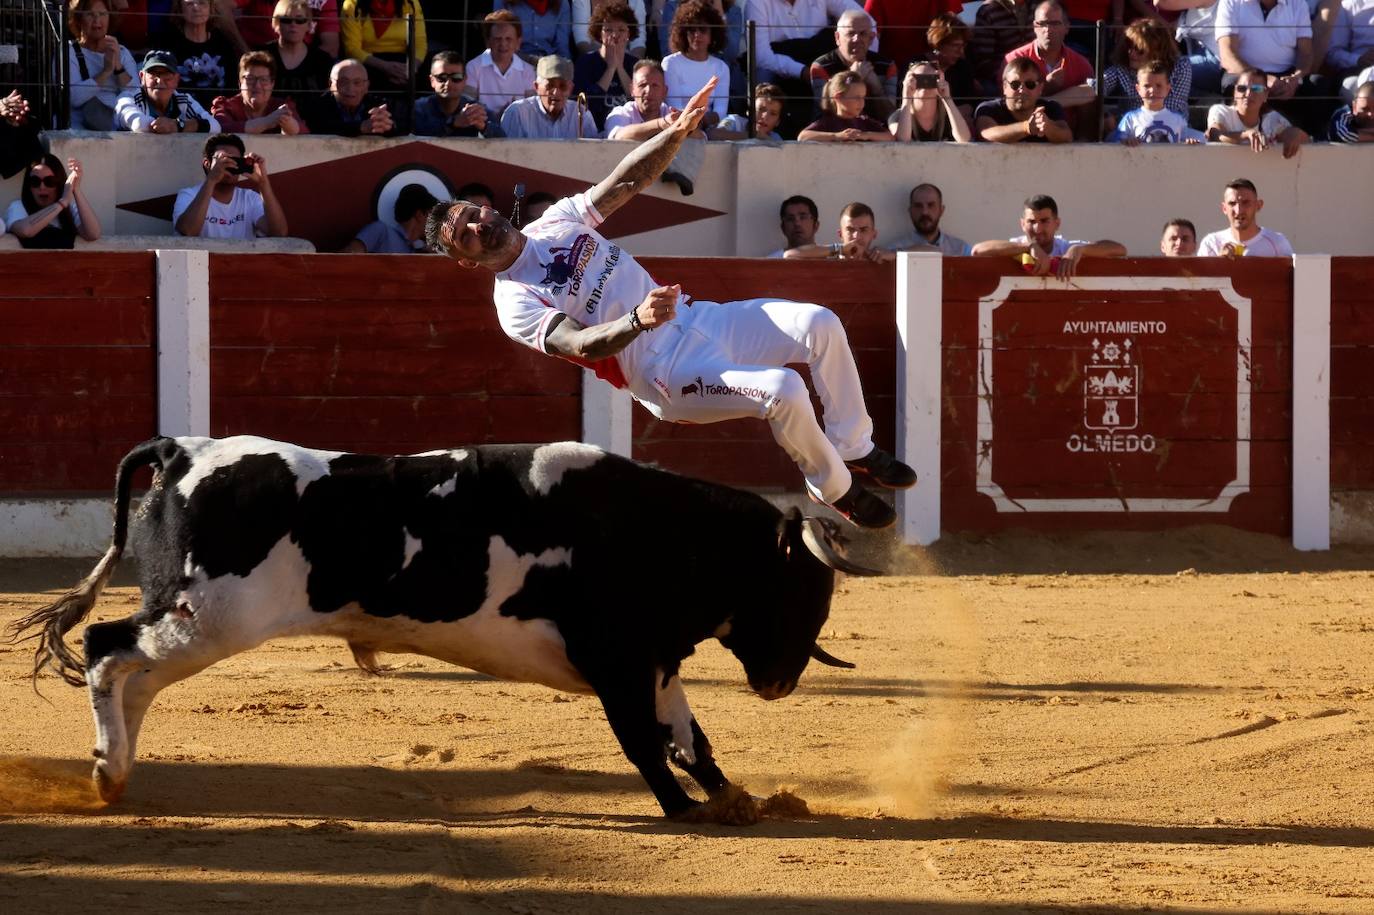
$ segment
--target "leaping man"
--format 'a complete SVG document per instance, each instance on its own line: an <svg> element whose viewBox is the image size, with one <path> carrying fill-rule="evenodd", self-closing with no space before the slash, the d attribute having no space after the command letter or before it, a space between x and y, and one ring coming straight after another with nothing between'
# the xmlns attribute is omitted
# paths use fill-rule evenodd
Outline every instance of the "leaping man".
<svg viewBox="0 0 1374 915"><path fill-rule="evenodd" d="M659 420L700 424L739 418L765 418L779 444L802 470L809 495L863 528L885 528L896 520L893 509L857 480L895 489L912 487L916 472L871 442L872 426L845 331L833 312L819 305L767 298L721 303L694 300L677 285L658 286L633 257L595 231L601 223L643 189L657 182L685 139L698 128L717 82L713 77L671 121L670 127L631 151L608 177L588 191L560 200L521 232L493 208L456 200L434 206L425 231L428 244L468 268L482 267L495 273L494 299L500 324L510 337L539 351L583 365L630 394ZM787 363L807 363L824 409L825 429L817 422L804 380Z"/></svg>

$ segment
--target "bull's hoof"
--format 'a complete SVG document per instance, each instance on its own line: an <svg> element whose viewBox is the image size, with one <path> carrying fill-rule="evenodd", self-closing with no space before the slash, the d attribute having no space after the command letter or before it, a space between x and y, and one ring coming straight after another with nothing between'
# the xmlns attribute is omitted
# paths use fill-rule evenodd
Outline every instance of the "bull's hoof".
<svg viewBox="0 0 1374 915"><path fill-rule="evenodd" d="M112 804L118 801L126 788L127 780L121 780L117 781L108 774L101 765L97 764L93 770L92 777L101 800L108 804Z"/></svg>
<svg viewBox="0 0 1374 915"><path fill-rule="evenodd" d="M713 794L707 802L698 804L674 816L674 820L685 823L710 823L734 826L748 826L756 824L760 818L760 812L757 800L741 787L728 783L726 786Z"/></svg>

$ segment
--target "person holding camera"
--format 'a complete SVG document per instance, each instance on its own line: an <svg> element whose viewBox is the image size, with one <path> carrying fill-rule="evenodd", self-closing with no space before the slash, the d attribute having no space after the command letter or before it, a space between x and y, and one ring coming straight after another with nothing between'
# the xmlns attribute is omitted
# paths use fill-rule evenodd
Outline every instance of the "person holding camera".
<svg viewBox="0 0 1374 915"><path fill-rule="evenodd" d="M921 61L910 66L903 81L901 106L888 118L888 127L896 141L948 141L967 143L972 142L972 131L963 114L954 103L948 82L932 63Z"/></svg>
<svg viewBox="0 0 1374 915"><path fill-rule="evenodd" d="M250 240L256 237L281 237L287 234L287 219L270 186L264 160L260 155L247 153L241 138L233 134L215 134L205 142L202 166L206 175L204 182L179 190L175 201L172 220L177 234L189 237Z"/></svg>

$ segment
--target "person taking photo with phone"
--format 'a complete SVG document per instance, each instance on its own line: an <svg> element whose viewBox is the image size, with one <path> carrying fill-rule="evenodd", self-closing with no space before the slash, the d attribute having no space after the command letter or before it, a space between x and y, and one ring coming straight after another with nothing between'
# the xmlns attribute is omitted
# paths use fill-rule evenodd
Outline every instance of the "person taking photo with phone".
<svg viewBox="0 0 1374 915"><path fill-rule="evenodd" d="M233 134L216 134L207 140L204 147L202 166L206 176L204 182L179 190L174 204L172 221L177 234L190 237L251 240L256 237L281 237L287 234L287 221L283 210L271 188L264 160L260 155L247 153L241 138Z"/></svg>
<svg viewBox="0 0 1374 915"><path fill-rule="evenodd" d="M923 61L912 63L903 81L901 106L888 118L888 127L896 141L948 141L967 143L972 141L972 130L952 98L948 82L934 64Z"/></svg>

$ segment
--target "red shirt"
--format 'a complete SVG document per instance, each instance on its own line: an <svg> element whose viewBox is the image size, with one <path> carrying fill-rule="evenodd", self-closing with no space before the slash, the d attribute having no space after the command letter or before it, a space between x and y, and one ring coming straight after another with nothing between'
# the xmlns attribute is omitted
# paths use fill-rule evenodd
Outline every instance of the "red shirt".
<svg viewBox="0 0 1374 915"><path fill-rule="evenodd" d="M1084 20L1090 22L1095 22L1099 20L1111 21L1110 10L1111 5L1110 0L1062 0L1069 18L1075 20Z"/></svg>
<svg viewBox="0 0 1374 915"><path fill-rule="evenodd" d="M926 30L935 16L945 12L958 14L962 7L962 0L867 0L864 7L878 27L879 53L897 63L899 72L903 72L911 60L919 57L923 58L929 49L926 39Z"/></svg>
<svg viewBox="0 0 1374 915"><path fill-rule="evenodd" d="M1060 86L1064 88L1083 84L1094 77L1094 66L1082 55L1066 46L1062 50L1061 66L1063 74ZM1024 57L1034 60L1040 67L1042 72L1048 77L1047 66L1041 57L1034 41L1006 53L1005 61L1009 62L1015 58Z"/></svg>

